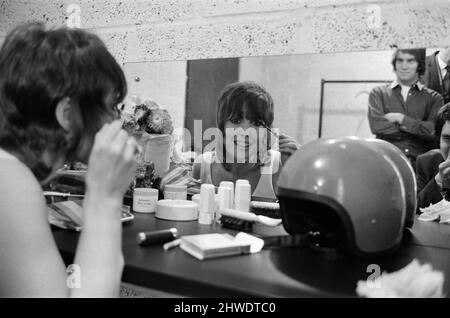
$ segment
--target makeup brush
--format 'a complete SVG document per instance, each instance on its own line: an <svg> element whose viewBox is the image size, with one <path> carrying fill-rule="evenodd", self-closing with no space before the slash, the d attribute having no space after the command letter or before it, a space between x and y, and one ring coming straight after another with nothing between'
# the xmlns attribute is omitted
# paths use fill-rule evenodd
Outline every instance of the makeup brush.
<svg viewBox="0 0 450 318"><path fill-rule="evenodd" d="M280 135L272 130L268 125L264 124L263 125L264 129L265 128L273 135L277 138L279 139L280 137Z"/></svg>

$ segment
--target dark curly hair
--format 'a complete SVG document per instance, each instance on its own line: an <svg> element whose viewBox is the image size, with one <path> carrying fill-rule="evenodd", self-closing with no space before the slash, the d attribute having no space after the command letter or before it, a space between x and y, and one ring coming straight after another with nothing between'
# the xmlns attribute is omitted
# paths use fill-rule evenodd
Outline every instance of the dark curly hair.
<svg viewBox="0 0 450 318"><path fill-rule="evenodd" d="M43 180L51 172L51 168L44 165L41 161L44 151L54 155L62 155L67 158L92 144L95 134L99 130L106 113L111 114L118 103L125 97L127 89L125 77L121 68L98 36L81 29L60 28L49 30L41 23L29 23L15 28L7 36L0 50L0 147L16 154L34 173L39 180ZM68 97L73 116L72 125L72 137L68 141L67 134L56 119L55 112L58 103ZM106 105L106 97L112 93L114 97L113 105Z"/></svg>

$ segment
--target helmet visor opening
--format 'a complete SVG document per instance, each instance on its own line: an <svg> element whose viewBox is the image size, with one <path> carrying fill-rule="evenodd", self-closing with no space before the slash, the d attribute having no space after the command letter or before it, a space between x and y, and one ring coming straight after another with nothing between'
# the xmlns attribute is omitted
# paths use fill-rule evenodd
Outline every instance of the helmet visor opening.
<svg viewBox="0 0 450 318"><path fill-rule="evenodd" d="M342 247L345 240L345 228L339 212L336 211L336 208L319 200L313 200L293 198L280 198L280 205L282 212L283 223L286 231L292 234L304 234L309 233L313 234L315 243L324 247Z"/></svg>

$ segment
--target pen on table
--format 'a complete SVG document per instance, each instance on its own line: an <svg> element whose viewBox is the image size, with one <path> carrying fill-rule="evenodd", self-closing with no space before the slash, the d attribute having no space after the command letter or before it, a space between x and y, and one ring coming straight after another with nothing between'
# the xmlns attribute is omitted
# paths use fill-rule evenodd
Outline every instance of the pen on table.
<svg viewBox="0 0 450 318"><path fill-rule="evenodd" d="M164 250L168 250L174 247L176 247L180 245L181 239L176 239L172 241L164 244L163 247Z"/></svg>

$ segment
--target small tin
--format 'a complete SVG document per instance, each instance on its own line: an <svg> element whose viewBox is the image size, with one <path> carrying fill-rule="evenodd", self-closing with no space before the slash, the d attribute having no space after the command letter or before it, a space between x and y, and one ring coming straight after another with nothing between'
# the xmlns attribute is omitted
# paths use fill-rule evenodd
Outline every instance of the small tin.
<svg viewBox="0 0 450 318"><path fill-rule="evenodd" d="M158 200L158 195L159 193L157 189L149 188L135 188L133 194L133 211L141 213L154 213L156 210L156 204Z"/></svg>

